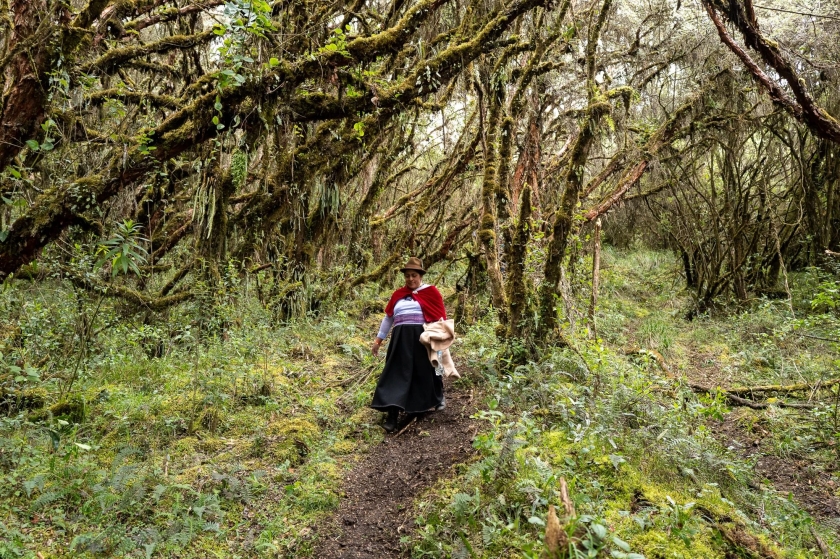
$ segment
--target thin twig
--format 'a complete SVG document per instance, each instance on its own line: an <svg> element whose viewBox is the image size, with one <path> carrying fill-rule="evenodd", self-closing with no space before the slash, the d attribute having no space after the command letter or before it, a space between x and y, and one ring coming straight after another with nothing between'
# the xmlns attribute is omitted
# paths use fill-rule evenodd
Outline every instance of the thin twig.
<svg viewBox="0 0 840 559"><path fill-rule="evenodd" d="M398 437L404 433L411 425L417 421L417 416L414 416L403 428L403 429L398 432L394 437L394 438Z"/></svg>
<svg viewBox="0 0 840 559"><path fill-rule="evenodd" d="M822 553L824 557L828 558L832 557L826 545L819 536L813 526L809 526L810 533L816 542L818 547Z"/></svg>
<svg viewBox="0 0 840 559"><path fill-rule="evenodd" d="M799 333L800 336L813 339L835 343L840 343L840 340L831 338L827 338L803 333Z"/></svg>
<svg viewBox="0 0 840 559"><path fill-rule="evenodd" d="M780 12L813 17L827 19L840 20L840 17L829 15L817 14L813 13L796 11L770 7L758 5L753 5L757 8L764 9L764 10Z"/></svg>

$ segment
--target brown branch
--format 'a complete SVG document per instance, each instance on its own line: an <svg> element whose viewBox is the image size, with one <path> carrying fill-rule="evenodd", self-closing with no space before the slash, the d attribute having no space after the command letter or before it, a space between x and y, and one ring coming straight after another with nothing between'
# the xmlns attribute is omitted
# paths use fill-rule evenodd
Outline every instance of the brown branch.
<svg viewBox="0 0 840 559"><path fill-rule="evenodd" d="M809 409L813 409L817 405L806 403L794 403L778 400L771 402L759 402L744 398L739 396L719 387L711 388L696 384L690 383L688 385L693 391L707 394L711 394L718 391L725 395L730 403L739 406L745 406L754 409L766 409L773 406L786 408Z"/></svg>
<svg viewBox="0 0 840 559"><path fill-rule="evenodd" d="M647 169L649 164L649 159L644 159L633 167L622 176L614 190L600 203L595 207L589 210L584 216L585 222L589 222L602 215L608 211L611 207L621 200L624 195L632 186L636 184Z"/></svg>
<svg viewBox="0 0 840 559"><path fill-rule="evenodd" d="M672 115L651 137L644 148L642 159L624 172L613 191L596 206L587 211L584 215L584 222L587 223L604 214L623 198L626 193L637 183L649 167L650 161L657 155L660 150L669 145L681 132L684 128L683 121L689 117L698 103L721 76L728 72L724 71L717 74L704 88L676 110Z"/></svg>
<svg viewBox="0 0 840 559"><path fill-rule="evenodd" d="M190 210L184 223L180 226L161 243L159 247L155 249L152 255L152 260L157 261L170 250L184 237L190 232L193 223L192 216L192 210Z"/></svg>
<svg viewBox="0 0 840 559"><path fill-rule="evenodd" d="M120 285L101 282L75 272L66 272L65 277L75 285L83 289L100 293L108 297L122 298L139 306L154 311L162 310L185 301L193 297L192 293L188 291L181 291L172 295L156 297L148 295L139 291Z"/></svg>
<svg viewBox="0 0 840 559"><path fill-rule="evenodd" d="M762 385L750 387L746 387L727 389L726 392L737 395L745 395L760 392L786 392L809 391L819 388L823 388L833 386L840 383L840 378L838 379L832 379L825 381L821 381L817 383L801 383L789 385Z"/></svg>
<svg viewBox="0 0 840 559"><path fill-rule="evenodd" d="M625 151L623 150L617 153L603 170L594 178L590 181L581 195L581 200L587 199L591 193L595 191L602 183L619 170L622 163L626 155Z"/></svg>
<svg viewBox="0 0 840 559"><path fill-rule="evenodd" d="M124 29L128 31L140 31L158 23L173 21L183 16L207 10L224 4L224 0L205 0L205 1L189 5L181 8L175 7L163 10L153 15L143 19L137 19L129 22L124 25Z"/></svg>
<svg viewBox="0 0 840 559"><path fill-rule="evenodd" d="M477 212L473 209L467 217L453 227L447 234L438 250L424 257L423 260L427 268L431 267L434 264L447 258L458 240L462 232L473 225L477 218Z"/></svg>
<svg viewBox="0 0 840 559"><path fill-rule="evenodd" d="M663 181L662 183L656 186L649 189L649 190L624 197L623 201L626 202L637 199L643 199L658 193L668 188L673 186L673 182Z"/></svg>
<svg viewBox="0 0 840 559"><path fill-rule="evenodd" d="M94 92L86 99L93 105L98 106L103 104L110 99L116 99L120 101L135 104L141 104L146 101L153 106L177 109L181 108L181 103L174 97L149 93L144 93L133 91L129 91L122 89L108 89Z"/></svg>
<svg viewBox="0 0 840 559"><path fill-rule="evenodd" d="M160 290L159 298L166 297L177 285L192 269L195 261L190 261L176 272L173 276Z"/></svg>
<svg viewBox="0 0 840 559"><path fill-rule="evenodd" d="M381 214L371 218L370 223L371 227L379 227L399 213L403 212L410 208L413 204L412 200L424 192L432 188L436 188L440 191L446 188L452 180L465 170L475 155L476 149L480 140L480 134L475 134L470 144L461 151L455 162L441 173L437 174L416 189L402 196L387 210ZM459 139L459 143L467 136L466 132Z"/></svg>
<svg viewBox="0 0 840 559"><path fill-rule="evenodd" d="M116 70L122 65L137 58L153 54L158 54L178 49L187 49L210 42L216 36L212 29L193 35L179 35L168 37L146 45L125 47L111 50L96 60L80 66L77 71L85 74L110 73Z"/></svg>
<svg viewBox="0 0 840 559"><path fill-rule="evenodd" d="M772 100L780 105L798 120L804 122L812 132L818 136L836 143L840 143L840 123L814 101L791 63L784 57L775 44L765 39L759 30L753 11L751 0L745 0L746 10L736 3L735 8L738 12L738 17L733 21L729 12L733 3L729 2L725 5L719 0L704 0L704 5L709 16L715 26L722 41L744 64L756 80L767 89ZM741 31L747 45L757 51L765 63L772 67L787 84L794 94L795 101L791 98L765 74L744 50L730 36L717 14L716 7Z"/></svg>

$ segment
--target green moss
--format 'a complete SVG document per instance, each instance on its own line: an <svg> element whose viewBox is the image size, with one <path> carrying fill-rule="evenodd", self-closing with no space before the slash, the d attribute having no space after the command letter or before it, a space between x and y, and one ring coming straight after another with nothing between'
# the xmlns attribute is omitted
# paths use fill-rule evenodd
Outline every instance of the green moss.
<svg viewBox="0 0 840 559"><path fill-rule="evenodd" d="M330 448L330 453L338 455L343 455L350 454L356 451L358 444L354 441L345 439L335 442Z"/></svg>
<svg viewBox="0 0 840 559"><path fill-rule="evenodd" d="M0 388L0 412L4 411L13 412L20 410L38 410L44 407L47 399L47 392L42 388L31 388L27 389L8 391Z"/></svg>
<svg viewBox="0 0 840 559"><path fill-rule="evenodd" d="M195 432L203 429L213 433L217 432L221 426L224 416L222 411L215 406L208 406L203 409L193 421L190 427L191 432Z"/></svg>
<svg viewBox="0 0 840 559"><path fill-rule="evenodd" d="M709 535L705 534L691 538L688 544L684 541L662 530L650 529L627 540L634 552L644 555L648 559L725 559L728 555L716 549Z"/></svg>
<svg viewBox="0 0 840 559"><path fill-rule="evenodd" d="M288 460L291 465L299 464L310 452L312 443L317 439L320 429L310 421L298 418L282 420L277 420L270 423L265 430L265 454L277 462L281 463Z"/></svg>
<svg viewBox="0 0 840 559"><path fill-rule="evenodd" d="M552 465L559 465L563 463L566 456L568 456L571 444L568 440L568 434L561 431L550 431L544 433L542 437L541 446Z"/></svg>
<svg viewBox="0 0 840 559"><path fill-rule="evenodd" d="M29 421L38 422L48 420L50 417L63 419L75 423L83 423L87 414L87 407L86 403L82 398L74 397L67 400L54 404L47 408L42 409L30 414Z"/></svg>
<svg viewBox="0 0 840 559"><path fill-rule="evenodd" d="M184 456L190 456L195 454L198 450L200 441L195 437L186 437L179 439L172 444L171 447L173 454Z"/></svg>

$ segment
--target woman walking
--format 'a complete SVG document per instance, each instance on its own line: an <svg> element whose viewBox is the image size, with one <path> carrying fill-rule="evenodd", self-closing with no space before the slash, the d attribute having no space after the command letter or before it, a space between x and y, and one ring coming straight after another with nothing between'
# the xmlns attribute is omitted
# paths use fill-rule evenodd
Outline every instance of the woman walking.
<svg viewBox="0 0 840 559"><path fill-rule="evenodd" d="M447 319L442 296L436 287L421 282L425 271L419 258L411 257L400 271L404 273L405 285L394 292L385 310L385 316L371 349L373 354L377 355L382 342L392 330L392 338L388 347L385 366L376 388L371 407L387 413L383 427L389 433L396 430L399 411L409 414L416 414L442 409L444 402L442 377L437 374L430 361L427 349L419 339L424 330L423 324Z"/></svg>

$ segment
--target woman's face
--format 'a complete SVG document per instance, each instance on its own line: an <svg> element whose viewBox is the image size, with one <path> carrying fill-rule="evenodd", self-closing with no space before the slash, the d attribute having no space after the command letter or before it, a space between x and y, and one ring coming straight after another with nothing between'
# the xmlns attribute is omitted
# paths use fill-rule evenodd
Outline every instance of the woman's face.
<svg viewBox="0 0 840 559"><path fill-rule="evenodd" d="M413 290L418 288L421 284L422 279L422 275L416 271L408 270L404 272L405 284L406 287Z"/></svg>

